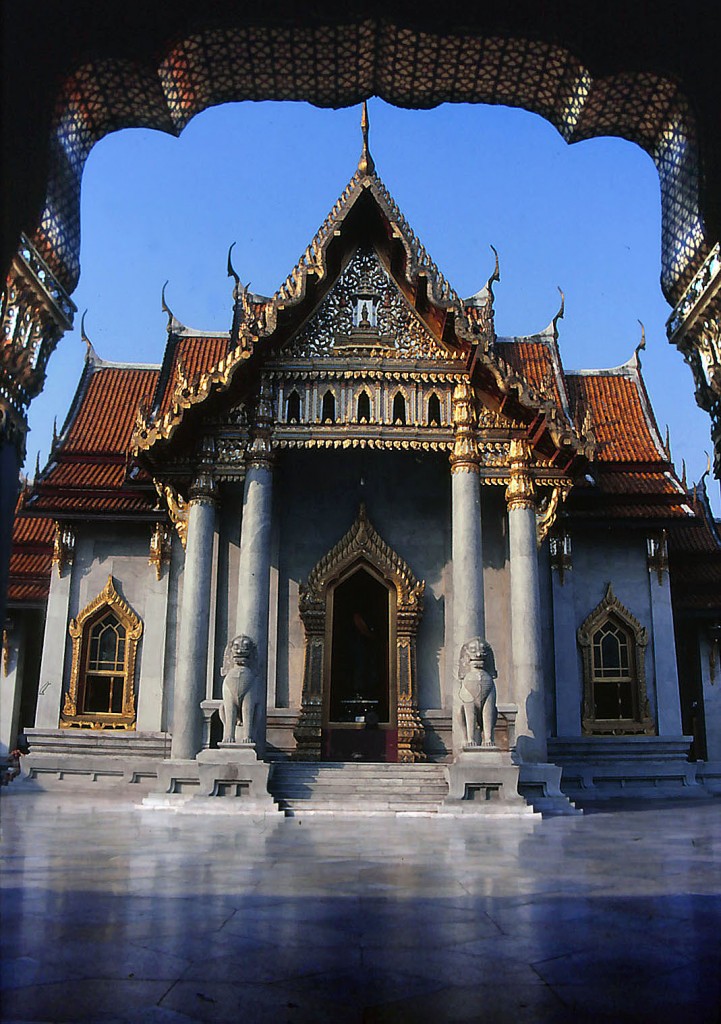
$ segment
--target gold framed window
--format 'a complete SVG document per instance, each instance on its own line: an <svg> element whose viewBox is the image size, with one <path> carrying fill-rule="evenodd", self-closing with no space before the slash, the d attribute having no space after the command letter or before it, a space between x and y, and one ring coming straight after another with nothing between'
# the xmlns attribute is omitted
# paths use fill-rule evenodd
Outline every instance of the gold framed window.
<svg viewBox="0 0 721 1024"><path fill-rule="evenodd" d="M60 723L61 727L134 729L136 717L134 675L138 641L142 633L142 622L116 591L113 579L110 575L105 589L70 622L69 630L73 643L70 686L66 695Z"/></svg>

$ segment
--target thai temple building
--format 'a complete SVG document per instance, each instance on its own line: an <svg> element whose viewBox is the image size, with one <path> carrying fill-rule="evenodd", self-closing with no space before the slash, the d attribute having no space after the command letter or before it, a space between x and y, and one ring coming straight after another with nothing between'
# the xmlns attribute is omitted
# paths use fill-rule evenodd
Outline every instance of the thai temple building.
<svg viewBox="0 0 721 1024"><path fill-rule="evenodd" d="M2 670L2 751L27 744L15 790L135 791L151 805L184 807L219 798L254 812L346 809L437 812L574 813L574 802L627 794L701 794L721 791L721 537L704 490L678 475L654 417L641 373L641 345L621 367L567 372L559 348L559 313L545 329L529 337L497 337L494 327L495 273L477 294L462 300L432 261L375 171L365 124L359 167L298 263L272 298L251 293L236 277L228 332L189 330L168 310L167 341L161 365L138 365L102 360L88 341L84 372L47 464L21 496L16 520Z"/></svg>

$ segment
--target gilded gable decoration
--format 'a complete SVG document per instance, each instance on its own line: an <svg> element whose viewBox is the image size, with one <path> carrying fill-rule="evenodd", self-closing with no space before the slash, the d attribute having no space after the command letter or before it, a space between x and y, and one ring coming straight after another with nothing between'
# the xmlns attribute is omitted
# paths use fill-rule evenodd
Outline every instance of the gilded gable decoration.
<svg viewBox="0 0 721 1024"><path fill-rule="evenodd" d="M143 623L116 590L111 574L104 588L69 624L69 633L72 639L72 660L70 686L65 698L60 724L61 728L134 729L136 716L135 691L135 666L138 643L143 631Z"/></svg>
<svg viewBox="0 0 721 1024"><path fill-rule="evenodd" d="M336 354L392 358L452 359L457 357L439 344L408 304L373 249L358 249L309 322L298 333L285 351L289 357L325 357Z"/></svg>

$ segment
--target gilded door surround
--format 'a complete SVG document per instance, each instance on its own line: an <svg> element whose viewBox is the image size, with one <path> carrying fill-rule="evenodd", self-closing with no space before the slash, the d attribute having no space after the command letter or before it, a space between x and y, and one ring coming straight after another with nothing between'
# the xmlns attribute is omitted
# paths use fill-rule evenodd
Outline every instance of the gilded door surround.
<svg viewBox="0 0 721 1024"><path fill-rule="evenodd" d="M320 760L324 696L328 694L331 662L331 623L333 591L337 585L350 577L357 568L365 568L388 587L390 594L391 627L389 641L396 654L390 660L390 694L396 696L396 716L398 735L398 762L415 762L424 760L423 745L424 731L418 710L417 693L416 638L423 607L424 582L417 579L406 562L383 541L368 518L364 504L361 504L355 521L348 532L317 564L309 575L307 583L300 588L299 608L306 634L306 646L301 711L295 731L297 760Z"/></svg>

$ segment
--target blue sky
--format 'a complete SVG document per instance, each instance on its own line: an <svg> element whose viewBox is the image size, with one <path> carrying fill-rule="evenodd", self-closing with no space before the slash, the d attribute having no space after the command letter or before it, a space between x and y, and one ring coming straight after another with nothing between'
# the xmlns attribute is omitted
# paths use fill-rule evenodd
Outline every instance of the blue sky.
<svg viewBox="0 0 721 1024"><path fill-rule="evenodd" d="M640 338L639 319L645 323L647 342L642 369L662 432L669 423L674 461L686 460L689 480L702 476L710 446L708 417L694 404L692 374L666 339L664 325L670 311L660 289L660 204L658 176L650 157L632 143L607 137L568 146L549 123L527 112L501 107L445 105L429 111L405 111L371 100L371 147L377 170L420 239L459 295L472 295L485 281L493 268L492 244L500 251L501 281L496 287L496 329L500 335L529 334L546 327L559 307L558 285L566 292L566 316L559 326L562 358L567 369L610 367L628 360ZM230 323L232 282L226 276L227 249L235 241L234 264L242 280L259 293L272 294L298 259L354 171L360 150L359 109L321 110L304 103L248 103L219 106L196 116L179 138L136 128L105 137L91 152L83 175L81 279L73 297L81 312L87 308L86 329L100 357L111 360L159 363L164 347L166 318L160 307L161 287L168 279L167 300L180 321L202 330L227 330ZM26 471L32 472L38 450L43 465L48 456L54 415L62 424L81 372L84 354L78 313L76 329L64 337L50 361L46 389L31 407ZM718 488L708 487L716 504Z"/></svg>

